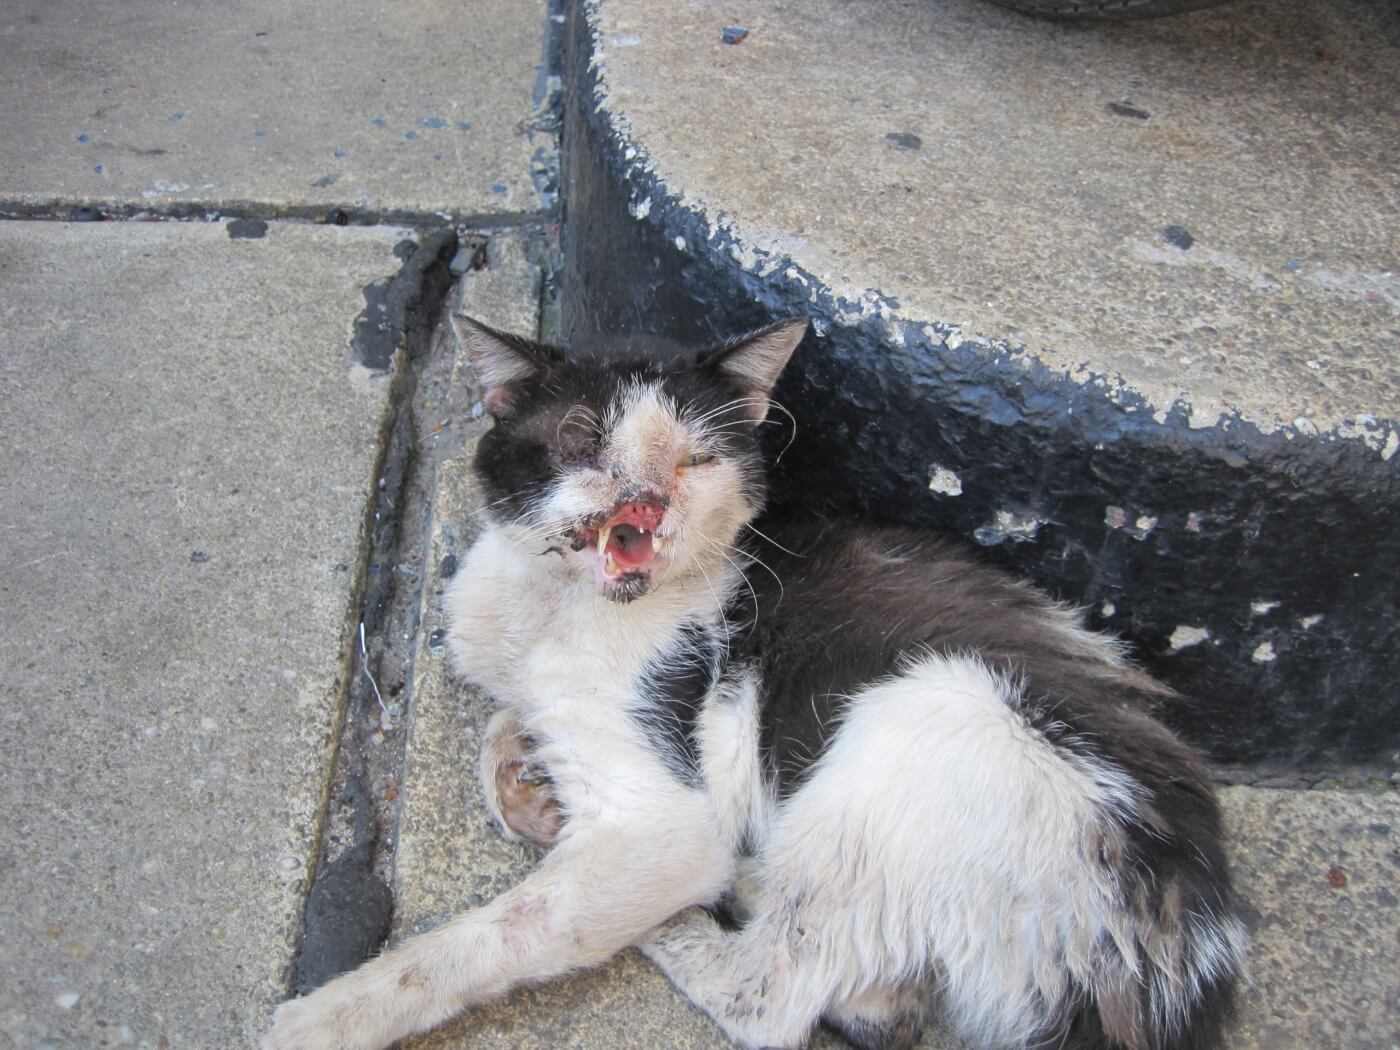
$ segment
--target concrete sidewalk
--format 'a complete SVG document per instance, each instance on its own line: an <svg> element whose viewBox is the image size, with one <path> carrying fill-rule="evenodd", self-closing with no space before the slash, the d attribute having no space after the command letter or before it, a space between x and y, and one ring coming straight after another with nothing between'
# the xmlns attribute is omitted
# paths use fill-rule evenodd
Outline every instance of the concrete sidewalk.
<svg viewBox="0 0 1400 1050"><path fill-rule="evenodd" d="M425 228L456 219L466 229L551 222L554 134L538 124L546 94L544 3L491 0L470 7L430 1L386 13L369 3L182 5L19 3L0 12L7 104L0 118L0 215L23 219L137 217L149 222L0 221L0 437L8 453L0 467L0 668L10 694L0 718L0 802L9 816L0 879L9 906L0 922L0 1047L250 1047L291 985L306 893L318 865L348 685L358 674L359 597L380 566L366 561L384 496L377 482L406 359L357 360L352 336L407 350L385 295Z"/></svg>
<svg viewBox="0 0 1400 1050"><path fill-rule="evenodd" d="M9 54L0 78L9 102L0 114L0 201L15 210L69 210L82 204L198 214L214 211L309 215L340 208L354 215L453 216L489 223L536 214L552 162L550 134L534 127L547 93L543 75L545 8L540 0L476 2L467 7L431 0L387 9L369 0L287 5L268 0L251 0L231 8L146 1L96 6L79 0L19 0L0 11L0 33Z"/></svg>
<svg viewBox="0 0 1400 1050"><path fill-rule="evenodd" d="M0 980L10 992L1 1024L15 1046L246 1046L283 994L321 820L325 777L352 639L350 616L388 386L347 361L343 341L366 284L398 268L394 250L405 230L273 227L262 240L231 239L224 225L145 224L88 226L0 223L0 281L5 289L6 350L0 362L1 435L8 452L0 469L0 600L6 611L0 658L10 698L0 713L0 803L9 817L0 882L6 900Z"/></svg>

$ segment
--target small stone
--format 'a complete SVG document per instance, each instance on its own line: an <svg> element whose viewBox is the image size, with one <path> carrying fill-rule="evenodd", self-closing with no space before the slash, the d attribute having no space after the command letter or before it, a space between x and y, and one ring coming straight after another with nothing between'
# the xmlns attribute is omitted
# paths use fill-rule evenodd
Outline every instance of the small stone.
<svg viewBox="0 0 1400 1050"><path fill-rule="evenodd" d="M80 993L70 992L56 996L54 1000L55 1004L61 1009L66 1010L70 1010L77 1005L81 997Z"/></svg>
<svg viewBox="0 0 1400 1050"><path fill-rule="evenodd" d="M1184 251L1190 249L1194 243L1194 237L1187 229L1178 225L1168 225L1161 232L1163 239L1169 244Z"/></svg>
<svg viewBox="0 0 1400 1050"><path fill-rule="evenodd" d="M722 28L722 43L729 45L736 45L740 43L748 37L749 33L747 29L735 26Z"/></svg>
<svg viewBox="0 0 1400 1050"><path fill-rule="evenodd" d="M1330 885L1335 889L1340 889L1346 887L1348 883L1348 876L1344 869L1337 865L1333 865L1328 868L1327 878Z"/></svg>
<svg viewBox="0 0 1400 1050"><path fill-rule="evenodd" d="M957 473L943 466L935 465L932 469L928 488L932 491L943 495L954 496L960 496L963 490L961 480Z"/></svg>
<svg viewBox="0 0 1400 1050"><path fill-rule="evenodd" d="M298 860L294 857L288 856L281 859L279 863L280 868L285 872L290 872L295 870L298 866Z"/></svg>
<svg viewBox="0 0 1400 1050"><path fill-rule="evenodd" d="M1150 113L1128 102L1111 102L1107 104L1109 110L1116 115L1142 120L1149 119Z"/></svg>
<svg viewBox="0 0 1400 1050"><path fill-rule="evenodd" d="M472 270L475 250L472 246L464 246L456 252L449 264L449 272L456 277L460 277Z"/></svg>
<svg viewBox="0 0 1400 1050"><path fill-rule="evenodd" d="M906 132L892 132L885 135L885 139L898 149L909 151L919 151L922 146L922 140L918 135Z"/></svg>

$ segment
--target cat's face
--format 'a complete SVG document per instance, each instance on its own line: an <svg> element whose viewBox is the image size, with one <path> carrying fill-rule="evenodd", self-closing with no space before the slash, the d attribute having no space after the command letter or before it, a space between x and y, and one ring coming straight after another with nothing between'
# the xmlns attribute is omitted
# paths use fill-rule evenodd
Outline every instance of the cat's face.
<svg viewBox="0 0 1400 1050"><path fill-rule="evenodd" d="M475 462L494 516L522 544L563 557L572 570L613 600L630 601L679 576L711 577L736 559L735 542L740 529L761 509L765 491L764 470L754 431L767 415L771 386L807 328L806 320L788 322L709 353L688 356L673 351L571 359L562 351L498 332L460 317L453 322L482 382L484 402L497 424L481 441Z"/></svg>

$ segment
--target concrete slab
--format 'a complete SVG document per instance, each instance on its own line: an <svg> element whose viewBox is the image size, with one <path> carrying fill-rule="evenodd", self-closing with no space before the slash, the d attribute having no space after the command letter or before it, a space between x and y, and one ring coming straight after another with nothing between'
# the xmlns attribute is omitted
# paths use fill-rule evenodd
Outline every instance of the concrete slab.
<svg viewBox="0 0 1400 1050"><path fill-rule="evenodd" d="M1243 997L1241 1023L1230 1045L1235 1050L1387 1050L1400 1045L1400 826L1400 791L1292 791L1234 787L1224 792L1225 815L1232 832L1232 862L1251 928L1251 985Z"/></svg>
<svg viewBox="0 0 1400 1050"><path fill-rule="evenodd" d="M387 6L368 0L287 5L270 0L245 0L233 6L145 1L99 6L76 0L19 0L0 11L0 34L7 56L0 78L8 102L0 116L0 202L32 208L92 201L144 207L272 211L341 207L373 214L449 212L461 216L529 213L542 207L531 176L532 156L553 141L532 128L546 20L543 0L478 0L467 7L442 0Z"/></svg>
<svg viewBox="0 0 1400 1050"><path fill-rule="evenodd" d="M730 230L748 270L779 273L792 264L821 280L857 319L875 295L897 304L889 317L954 326L962 337L1001 341L1059 373L1106 377L1159 413L1183 404L1197 427L1229 414L1270 429L1295 423L1307 434L1400 417L1400 272L1396 142L1400 139L1400 16L1367 0L1253 1L1170 19L1097 26L1055 24L971 0L880 0L814 5L796 0L755 0L739 13L718 0L700 0L679 11L664 0L607 0L597 5L598 61L609 113L668 191L714 226ZM738 19L750 33L738 46L721 43L721 29Z"/></svg>
<svg viewBox="0 0 1400 1050"><path fill-rule="evenodd" d="M349 645L349 613L388 382L356 376L345 345L366 284L399 268L393 250L405 230L272 225L262 239L234 239L221 224L71 225L0 223L0 325L6 334L0 369L0 598L5 613L0 658L8 700L0 711L0 802L8 823L0 855L0 892L8 903L0 927L0 1043L21 1047L184 1047L249 1045L284 992L323 800Z"/></svg>

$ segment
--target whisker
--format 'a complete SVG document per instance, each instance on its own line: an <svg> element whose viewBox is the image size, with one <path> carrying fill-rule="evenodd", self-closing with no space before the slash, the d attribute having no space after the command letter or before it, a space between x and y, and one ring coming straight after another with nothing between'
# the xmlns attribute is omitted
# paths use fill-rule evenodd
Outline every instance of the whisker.
<svg viewBox="0 0 1400 1050"><path fill-rule="evenodd" d="M795 557L806 559L807 555L800 554L784 546L762 532L750 523L745 523L744 527L748 529L767 542L771 545L784 552Z"/></svg>
<svg viewBox="0 0 1400 1050"><path fill-rule="evenodd" d="M717 612L725 632L726 661L729 656L729 640L732 630L724 612L723 604L720 600L709 577L700 561L697 553L692 552L689 557L703 577L715 603Z"/></svg>
<svg viewBox="0 0 1400 1050"><path fill-rule="evenodd" d="M782 578L765 562L751 551L742 549L731 545L725 544L727 548L749 559L764 569L775 581L779 589L779 603L785 598L785 589Z"/></svg>
<svg viewBox="0 0 1400 1050"><path fill-rule="evenodd" d="M744 397L729 401L696 417L689 417L684 421L695 424L702 424L714 418L746 408L764 403L768 399L764 397Z"/></svg>
<svg viewBox="0 0 1400 1050"><path fill-rule="evenodd" d="M739 565L725 553L721 546L712 540L706 540L707 544L718 553L735 568L744 584L749 589L754 605L754 615L756 624L759 610L759 604L756 592L747 575ZM778 582L781 590L781 581Z"/></svg>
<svg viewBox="0 0 1400 1050"><path fill-rule="evenodd" d="M484 514L500 504L509 500L519 494L515 493L511 493L479 508L474 509L468 512L471 515L475 516Z"/></svg>
<svg viewBox="0 0 1400 1050"><path fill-rule="evenodd" d="M785 454L795 441L797 432L797 420L788 409L780 403L770 398L769 402L770 406L777 409L785 415L791 424L792 430L787 442L774 459L774 467L778 465Z"/></svg>

